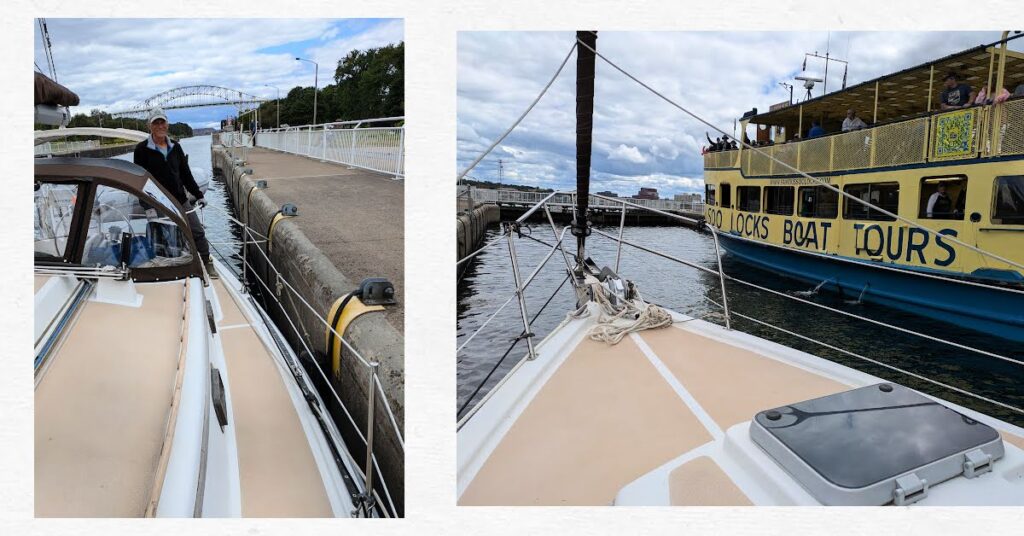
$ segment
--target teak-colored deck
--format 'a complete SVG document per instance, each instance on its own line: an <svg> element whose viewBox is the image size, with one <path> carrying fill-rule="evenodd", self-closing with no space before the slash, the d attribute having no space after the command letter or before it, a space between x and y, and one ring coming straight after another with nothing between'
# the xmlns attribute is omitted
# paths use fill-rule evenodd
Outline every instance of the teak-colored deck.
<svg viewBox="0 0 1024 536"><path fill-rule="evenodd" d="M184 291L184 283L138 285L144 301L139 309L89 301L83 308L35 390L35 512L37 517L143 517L148 505L167 428L179 357Z"/></svg>
<svg viewBox="0 0 1024 536"><path fill-rule="evenodd" d="M679 326L641 332L639 337L653 359L630 337L613 346L583 339L521 413L460 497L460 505L606 505L612 503L618 491L641 476L694 449L712 441L716 431L709 430L654 364L659 360L720 430L751 419L758 411L846 390L848 386L749 350L717 341ZM713 505L746 505L752 503L712 459L699 457L678 467L670 474L670 498L674 504Z"/></svg>
<svg viewBox="0 0 1024 536"><path fill-rule="evenodd" d="M88 301L42 376L35 393L35 514L40 517L144 517L153 491L158 489L160 453L166 436L182 341L184 283L136 285L144 300L140 309ZM249 517L329 517L334 515L311 447L272 353L267 349L220 281L214 283L223 314L218 334L224 351L232 409L227 426L233 426L237 445L242 515Z"/></svg>
<svg viewBox="0 0 1024 536"><path fill-rule="evenodd" d="M213 284L223 312L222 328L219 332L225 356L233 406L233 422L237 444L243 517L329 517L333 515L320 473L295 408L271 353L263 344L221 282L217 281Z"/></svg>

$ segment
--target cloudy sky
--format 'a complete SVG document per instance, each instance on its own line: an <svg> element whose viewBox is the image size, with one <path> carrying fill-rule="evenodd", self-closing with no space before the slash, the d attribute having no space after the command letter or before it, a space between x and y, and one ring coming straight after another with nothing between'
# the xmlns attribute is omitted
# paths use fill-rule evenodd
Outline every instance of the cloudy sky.
<svg viewBox="0 0 1024 536"><path fill-rule="evenodd" d="M162 91L189 85L217 85L268 98L275 98L278 91L265 85L277 86L283 95L296 85L313 86L314 65L294 60L298 56L319 62L319 87L332 83L336 62L352 50L376 47L403 41L403 21L399 19L191 19L62 19L46 18L59 82L78 93L82 104L72 112L86 113L95 108L110 111L131 106ZM187 122L194 127L219 126L219 120L235 112L232 106L168 111L170 120ZM47 65L37 24L35 35L35 62L45 74Z"/></svg>
<svg viewBox="0 0 1024 536"><path fill-rule="evenodd" d="M779 82L794 83L793 77L799 75L805 52L826 53L849 61L848 86L1000 38L1000 32L858 32L830 33L808 32L599 32L597 50L628 72L731 134L734 120L753 107L765 112L770 104L789 100L789 92ZM592 191L608 190L627 195L635 194L641 186L656 187L662 197L703 190L701 149L708 129L656 97L597 58L596 69ZM461 32L458 37L458 167L460 172L509 127L546 84L574 43L574 32ZM499 158L504 162L504 182L567 189L575 189L575 56L545 96L515 131L469 174L477 179L497 181ZM828 75L829 92L842 86L842 65L831 63ZM810 59L807 73L824 74L824 61ZM805 91L798 85L793 94L798 101ZM1022 38L1009 47L1020 52ZM820 84L813 95L820 95Z"/></svg>

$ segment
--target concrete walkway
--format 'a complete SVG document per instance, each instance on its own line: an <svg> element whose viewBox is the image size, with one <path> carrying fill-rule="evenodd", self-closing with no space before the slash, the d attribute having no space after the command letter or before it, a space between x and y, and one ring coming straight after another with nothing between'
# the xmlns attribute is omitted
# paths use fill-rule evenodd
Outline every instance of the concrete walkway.
<svg viewBox="0 0 1024 536"><path fill-rule="evenodd" d="M314 243L345 277L355 284L369 277L385 277L394 284L399 305L388 307L387 318L394 328L404 334L404 181L392 180L391 176L260 148L246 150L247 166L252 168L254 180L267 180L268 188L264 191L276 204L293 203L298 207L299 216L293 219L310 241Z"/></svg>

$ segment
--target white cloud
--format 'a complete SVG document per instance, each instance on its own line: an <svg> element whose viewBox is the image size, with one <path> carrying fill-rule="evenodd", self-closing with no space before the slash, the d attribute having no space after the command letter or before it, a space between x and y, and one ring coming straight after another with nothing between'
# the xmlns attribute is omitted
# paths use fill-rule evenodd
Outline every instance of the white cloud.
<svg viewBox="0 0 1024 536"><path fill-rule="evenodd" d="M382 23L356 35L332 40L307 50L306 55L320 64L321 85L327 84L331 80L338 61L353 50L362 50L384 46L401 42L404 34L404 22L400 18Z"/></svg>
<svg viewBox="0 0 1024 536"><path fill-rule="evenodd" d="M525 151L517 149L512 147L504 146L499 146L503 153L513 156L515 158L523 158L525 155Z"/></svg>
<svg viewBox="0 0 1024 536"><path fill-rule="evenodd" d="M653 141L650 148L650 152L656 156L670 160L673 160L678 157L680 153L677 144L668 138L660 137Z"/></svg>
<svg viewBox="0 0 1024 536"><path fill-rule="evenodd" d="M648 160L635 146L627 146L623 144L620 144L615 148L607 152L609 160L621 160L637 164L644 163Z"/></svg>
<svg viewBox="0 0 1024 536"><path fill-rule="evenodd" d="M770 104L789 99L789 93L777 82L793 82L806 51L824 51L830 34L822 32L600 32L597 50L669 98L732 134L734 121L753 106L765 111ZM705 134L719 135L658 98L598 59L595 89L593 177L607 182L598 187L632 195L642 186L657 187L662 196L702 189L702 160L699 147L706 145ZM517 118L546 84L573 44L573 32L460 32L457 39L458 169L464 168ZM522 158L496 151L482 161L472 174L491 181L497 178L497 158L504 158L506 177L511 169L545 187L572 188L575 182L575 62L572 58L544 97L502 146L523 151ZM849 61L848 84L853 84L999 38L999 32L963 32L831 33L831 53ZM829 90L840 87L842 70L829 69ZM1023 40L1019 40L1010 48L1020 50Z"/></svg>
<svg viewBox="0 0 1024 536"><path fill-rule="evenodd" d="M371 23L361 20L300 19L47 19L59 81L79 94L83 103L73 111L88 113L90 109L114 110L131 106L162 91L176 87L207 84L227 87L266 98L274 98L278 92L270 86L278 86L284 93L295 86L311 86L313 77L310 64L295 61L293 51L268 52L276 47L309 41L316 44L299 53L320 63L320 86L331 83L336 62L351 50L396 43L402 40L403 22L397 18ZM46 71L46 63L37 28L35 61Z"/></svg>

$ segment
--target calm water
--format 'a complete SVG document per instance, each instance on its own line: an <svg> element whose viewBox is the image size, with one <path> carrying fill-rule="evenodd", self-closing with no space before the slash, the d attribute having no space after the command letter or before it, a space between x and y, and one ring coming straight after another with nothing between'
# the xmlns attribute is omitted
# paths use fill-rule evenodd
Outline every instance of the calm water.
<svg viewBox="0 0 1024 536"><path fill-rule="evenodd" d="M1016 407L1024 407L1024 367L881 327L727 281L728 298L731 310L948 384ZM705 297L722 303L717 277L624 245L619 273L635 282L646 299L668 308L720 324L724 323L717 307L707 302ZM467 270L458 290L458 343L459 347L512 293L514 286L507 247L503 244L484 251ZM733 328L793 347L1024 426L1024 416L846 355L733 316ZM809 299L876 320L1023 360L1024 350L1019 344L876 305L850 303L856 298L824 292ZM458 408L462 407L519 334L523 324L515 300L457 355ZM712 238L681 227L625 227L624 238L707 267L716 267ZM535 316L565 277L565 263L557 252L526 291L528 313ZM810 291L808 285L743 265L726 254L722 261L726 273L768 288L789 293ZM538 341L548 334L576 304L571 286L566 283L532 325ZM547 254L548 246L526 239L517 239L515 246L524 280ZM588 254L601 266L614 266L616 242L594 234L587 241ZM473 398L470 407L491 389L526 352L525 342L520 342ZM535 223L532 235L551 243L553 239L550 228ZM497 226L488 233L488 241L500 236ZM619 231L613 226L602 230L614 235Z"/></svg>

